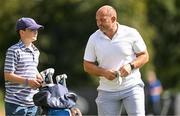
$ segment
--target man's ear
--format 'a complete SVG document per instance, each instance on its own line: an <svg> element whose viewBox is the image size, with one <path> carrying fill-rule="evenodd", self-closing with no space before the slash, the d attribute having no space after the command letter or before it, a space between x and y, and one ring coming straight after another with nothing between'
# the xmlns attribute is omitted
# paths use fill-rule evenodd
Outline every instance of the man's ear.
<svg viewBox="0 0 180 116"><path fill-rule="evenodd" d="M116 17L113 16L111 19L113 23L116 22Z"/></svg>

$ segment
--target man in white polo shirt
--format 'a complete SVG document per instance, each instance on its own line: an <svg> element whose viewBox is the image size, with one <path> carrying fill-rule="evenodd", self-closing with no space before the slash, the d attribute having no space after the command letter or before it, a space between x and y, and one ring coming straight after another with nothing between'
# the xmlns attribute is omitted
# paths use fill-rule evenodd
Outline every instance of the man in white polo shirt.
<svg viewBox="0 0 180 116"><path fill-rule="evenodd" d="M98 95L96 99L98 110L98 116L116 116L121 114L120 110L123 103L128 114L128 115L139 116L145 116L144 97L144 84L141 79L141 75L139 69L141 67L148 62L149 58L145 43L140 35L137 30L124 25L120 25L117 21L117 13L115 9L111 6L105 5L98 9L96 13L96 19L97 25L99 29L91 35L87 43L84 55L84 70L90 74L98 76L100 80L98 89Z"/></svg>

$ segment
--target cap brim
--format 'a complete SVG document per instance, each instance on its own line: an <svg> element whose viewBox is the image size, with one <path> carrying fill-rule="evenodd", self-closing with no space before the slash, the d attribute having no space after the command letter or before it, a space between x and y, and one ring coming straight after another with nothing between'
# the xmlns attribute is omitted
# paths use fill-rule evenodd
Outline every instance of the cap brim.
<svg viewBox="0 0 180 116"><path fill-rule="evenodd" d="M35 30L41 29L44 29L44 26L40 25L33 25L35 26L31 26L26 29L30 29Z"/></svg>

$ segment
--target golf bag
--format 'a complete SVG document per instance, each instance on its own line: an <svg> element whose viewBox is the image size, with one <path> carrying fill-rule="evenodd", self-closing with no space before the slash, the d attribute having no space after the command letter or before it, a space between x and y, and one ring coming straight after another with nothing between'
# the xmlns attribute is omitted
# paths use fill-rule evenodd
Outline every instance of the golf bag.
<svg viewBox="0 0 180 116"><path fill-rule="evenodd" d="M71 116L70 108L74 107L76 103L77 99L77 95L75 93L69 92L66 86L66 81L67 75L65 74L60 75L56 76L56 84L53 83L53 78L52 78L54 73L54 69L53 68L49 68L39 73L42 75L43 79L42 87L39 88L39 92L37 93L33 96L33 100L36 106L38 106L42 108L42 115L57 115L62 116L60 115L67 116Z"/></svg>

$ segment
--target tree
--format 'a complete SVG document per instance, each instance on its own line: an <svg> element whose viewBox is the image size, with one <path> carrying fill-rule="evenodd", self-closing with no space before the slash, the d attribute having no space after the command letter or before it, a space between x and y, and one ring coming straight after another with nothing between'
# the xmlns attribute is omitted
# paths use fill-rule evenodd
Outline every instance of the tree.
<svg viewBox="0 0 180 116"><path fill-rule="evenodd" d="M180 34L180 15L179 11L180 7L180 3L179 0L165 0L167 1L161 0L148 0L148 10L149 8L148 14L149 20L153 25L157 31L156 32L153 43L155 51L154 60L153 59L158 74L165 88L175 88L180 87L180 79L179 81L180 73L179 69L180 65L180 50L179 52L180 46L180 38L179 40Z"/></svg>

